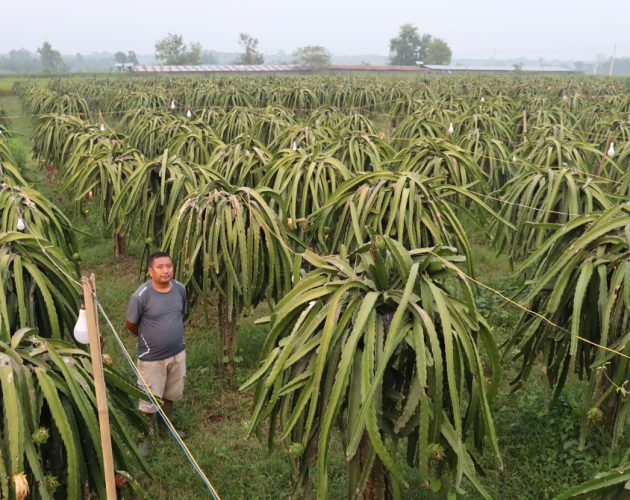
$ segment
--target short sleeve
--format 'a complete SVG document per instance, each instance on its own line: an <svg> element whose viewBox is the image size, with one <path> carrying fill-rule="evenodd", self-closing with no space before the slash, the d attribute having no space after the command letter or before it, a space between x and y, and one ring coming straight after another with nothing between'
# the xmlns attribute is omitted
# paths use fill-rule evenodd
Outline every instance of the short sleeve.
<svg viewBox="0 0 630 500"><path fill-rule="evenodd" d="M178 288L180 291L183 303L182 312L182 316L185 316L188 312L187 298L187 294L186 289L182 283L178 282L177 281Z"/></svg>
<svg viewBox="0 0 630 500"><path fill-rule="evenodd" d="M127 320L132 323L137 325L140 321L142 314L142 306L139 297L135 294L133 294L130 299L127 310Z"/></svg>
<svg viewBox="0 0 630 500"><path fill-rule="evenodd" d="M182 284L181 289L182 287L183 308L183 313L184 317L188 312L187 295L187 293L185 287Z"/></svg>

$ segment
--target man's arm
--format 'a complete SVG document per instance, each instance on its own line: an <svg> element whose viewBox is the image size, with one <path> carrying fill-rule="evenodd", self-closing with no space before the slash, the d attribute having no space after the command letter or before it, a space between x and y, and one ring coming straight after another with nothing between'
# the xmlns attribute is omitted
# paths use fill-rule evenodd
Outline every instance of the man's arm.
<svg viewBox="0 0 630 500"><path fill-rule="evenodd" d="M129 321L130 320L126 320L125 322L125 326L129 331L137 336L138 334L138 325Z"/></svg>
<svg viewBox="0 0 630 500"><path fill-rule="evenodd" d="M139 335L139 328L138 326L141 320L142 312L142 305L137 294L134 293L131 297L128 304L126 317L125 324L126 329L132 333L137 336Z"/></svg>

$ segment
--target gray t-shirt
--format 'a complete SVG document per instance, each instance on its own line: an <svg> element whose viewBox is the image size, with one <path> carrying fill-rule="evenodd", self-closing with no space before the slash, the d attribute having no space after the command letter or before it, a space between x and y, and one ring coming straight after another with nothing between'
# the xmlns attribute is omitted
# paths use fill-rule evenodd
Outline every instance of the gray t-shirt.
<svg viewBox="0 0 630 500"><path fill-rule="evenodd" d="M152 361L164 359L178 354L185 349L183 337L184 328L183 317L187 311L186 291L184 286L176 280L171 280L172 286L169 292L162 293L155 290L149 280L136 290L129 301L127 312L127 321L138 325L138 358L144 361Z"/></svg>

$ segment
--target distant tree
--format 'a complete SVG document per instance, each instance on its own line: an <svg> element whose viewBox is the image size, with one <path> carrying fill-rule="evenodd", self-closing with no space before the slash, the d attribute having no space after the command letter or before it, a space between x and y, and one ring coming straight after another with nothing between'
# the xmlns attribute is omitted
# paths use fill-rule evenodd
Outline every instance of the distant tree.
<svg viewBox="0 0 630 500"><path fill-rule="evenodd" d="M114 59L115 63L122 64L126 63L127 61L127 56L125 53L121 51L117 51L114 55Z"/></svg>
<svg viewBox="0 0 630 500"><path fill-rule="evenodd" d="M321 46L306 46L296 49L293 53L293 63L319 68L330 67L332 54L323 47Z"/></svg>
<svg viewBox="0 0 630 500"><path fill-rule="evenodd" d="M576 71L582 73L592 73L593 69L593 65L591 64L586 63L582 61L575 61L574 66Z"/></svg>
<svg viewBox="0 0 630 500"><path fill-rule="evenodd" d="M51 45L48 41L45 41L41 47L36 50L40 57L43 73L64 73L68 70L59 51L53 49Z"/></svg>
<svg viewBox="0 0 630 500"><path fill-rule="evenodd" d="M200 59L202 65L203 64L210 65L217 64L218 62L214 52L212 51L202 51Z"/></svg>
<svg viewBox="0 0 630 500"><path fill-rule="evenodd" d="M75 71L82 71L84 68L85 64L85 60L83 55L79 53L76 53L74 61L72 62L72 66Z"/></svg>
<svg viewBox="0 0 630 500"><path fill-rule="evenodd" d="M264 64L264 60L263 55L257 51L258 41L259 40L246 33L239 33L239 43L244 51L240 56L238 63L244 65Z"/></svg>
<svg viewBox="0 0 630 500"><path fill-rule="evenodd" d="M124 64L126 63L139 64L137 57L134 51L129 51L125 54L123 51L119 51L114 54L114 59L115 63Z"/></svg>
<svg viewBox="0 0 630 500"><path fill-rule="evenodd" d="M16 50L11 50L7 57L0 58L0 69L17 73L24 73L37 72L41 71L41 65L39 59L34 54L23 48Z"/></svg>
<svg viewBox="0 0 630 500"><path fill-rule="evenodd" d="M417 28L411 24L405 24L400 27L400 31L398 36L390 40L390 65L396 65L411 66L416 64L416 61L425 61L427 54L427 48L432 39L431 35L426 34L420 35Z"/></svg>
<svg viewBox="0 0 630 500"><path fill-rule="evenodd" d="M188 64L193 65L200 64L202 48L200 43L191 43L190 48L186 54L184 58L184 64Z"/></svg>
<svg viewBox="0 0 630 500"><path fill-rule="evenodd" d="M201 54L201 45L198 43L191 43L190 48L184 43L182 35L169 33L167 36L155 43L155 57L166 65L195 65L200 64Z"/></svg>
<svg viewBox="0 0 630 500"><path fill-rule="evenodd" d="M512 65L514 71L518 72L522 71L523 67L523 64L521 63L516 63Z"/></svg>
<svg viewBox="0 0 630 500"><path fill-rule="evenodd" d="M134 50L129 50L126 57L128 63L131 63L138 66L139 62L136 54Z"/></svg>
<svg viewBox="0 0 630 500"><path fill-rule="evenodd" d="M439 38L432 38L426 47L426 55L423 61L428 64L432 64L445 65L451 63L452 51L446 42Z"/></svg>

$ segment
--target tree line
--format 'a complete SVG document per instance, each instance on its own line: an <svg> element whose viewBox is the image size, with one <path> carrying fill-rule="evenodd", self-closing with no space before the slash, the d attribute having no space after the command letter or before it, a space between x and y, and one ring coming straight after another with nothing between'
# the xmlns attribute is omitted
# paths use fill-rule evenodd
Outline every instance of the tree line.
<svg viewBox="0 0 630 500"><path fill-rule="evenodd" d="M185 43L182 35L170 33L155 43L155 58L165 65L183 65L216 64L216 60L208 60L204 55L201 44L197 42ZM301 47L295 50L292 55L291 63L319 67L325 67L330 65L332 54L321 46L313 45ZM264 56L258 49L259 40L248 33L239 33L239 44L242 50L237 59L230 63L237 65L255 65L264 64Z"/></svg>
<svg viewBox="0 0 630 500"><path fill-rule="evenodd" d="M411 24L403 24L398 35L390 40L390 65L414 66L420 62L428 64L449 64L452 57L452 52L446 41L428 34L420 34L417 27ZM186 44L181 34L169 34L155 43L155 58L167 65L192 64L203 64L201 44L197 42ZM330 67L332 55L327 49L318 45L299 47L293 53L291 63L315 67ZM239 33L239 44L243 51L233 64L251 65L256 64L264 64L264 55L258 51L258 39L246 33Z"/></svg>
<svg viewBox="0 0 630 500"><path fill-rule="evenodd" d="M106 54L83 55L79 54L62 56L58 50L54 49L49 41L45 41L34 54L23 48L11 51L0 58L0 72L21 73L39 73L58 74L72 72L90 71L97 72L111 70L112 63L139 65L138 55L132 50L125 51L119 50L113 56ZM199 42L185 43L182 34L169 34L155 43L154 56L161 64L172 65L225 64L248 65L265 63L264 55L258 49L259 40L250 34L239 33L239 42L242 52L233 60L226 59L233 56L203 49ZM412 24L402 24L396 37L390 38L389 49L389 65L414 66L419 63L445 65L451 63L452 51L446 41L427 33L420 33L417 27ZM319 68L331 66L332 53L320 45L309 45L297 48L287 59L282 53L281 62L277 60L272 63L281 64L289 63ZM575 68L578 72L602 74L608 74L611 63L610 59L598 54L595 62L575 61ZM614 60L613 75L630 74L630 57L622 57Z"/></svg>
<svg viewBox="0 0 630 500"><path fill-rule="evenodd" d="M0 70L18 73L37 73L60 74L80 70L90 69L101 71L111 67L111 59L85 56L78 53L74 56L64 56L46 40L34 55L25 49L11 50L7 56L0 57ZM398 35L390 40L389 61L391 65L415 65L419 61L430 64L449 64L452 54L451 49L445 41L428 34L420 34L413 24L403 24ZM170 33L154 44L154 56L161 63L167 65L219 64L214 52L204 50L199 42L186 42L181 34ZM285 62L295 64L319 68L331 66L332 53L320 45L307 45L296 49ZM242 65L265 64L264 56L258 49L259 39L247 33L240 33L238 41L242 51L231 64ZM113 57L113 63L139 65L138 55L132 50L118 50Z"/></svg>

